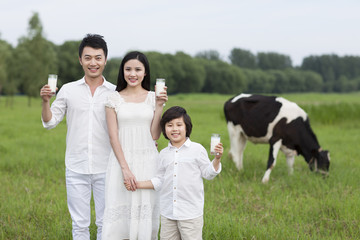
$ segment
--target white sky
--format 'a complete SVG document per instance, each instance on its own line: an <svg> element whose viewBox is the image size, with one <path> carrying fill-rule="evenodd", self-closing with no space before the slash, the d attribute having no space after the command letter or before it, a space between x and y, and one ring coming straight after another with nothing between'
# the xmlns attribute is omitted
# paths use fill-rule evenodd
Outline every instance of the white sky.
<svg viewBox="0 0 360 240"><path fill-rule="evenodd" d="M259 52L275 52L290 56L294 65L300 65L303 58L311 55L336 54L340 56L349 55L360 56L360 0L354 0L191 0L169 1L163 0L104 0L100 1L90 0L60 0L1 0L0 9L0 38L16 46L20 37L27 35L28 23L34 12L38 13L43 26L45 37L56 44L61 44L68 40L80 40L88 33L98 33L104 36L109 48L109 58L123 56L128 50L155 51L174 54L178 50L193 56L200 51L209 50L215 50L219 52L223 60L227 61L231 50L237 48L248 50L255 54Z"/></svg>

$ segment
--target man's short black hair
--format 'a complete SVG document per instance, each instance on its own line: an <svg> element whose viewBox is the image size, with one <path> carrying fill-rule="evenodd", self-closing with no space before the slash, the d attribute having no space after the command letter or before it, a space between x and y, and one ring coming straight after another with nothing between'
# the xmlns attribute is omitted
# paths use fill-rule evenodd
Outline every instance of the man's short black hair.
<svg viewBox="0 0 360 240"><path fill-rule="evenodd" d="M101 49L104 51L105 57L106 58L107 58L108 52L107 45L105 41L103 36L96 34L87 34L83 39L79 47L79 57L81 58L83 50L86 46L96 49Z"/></svg>

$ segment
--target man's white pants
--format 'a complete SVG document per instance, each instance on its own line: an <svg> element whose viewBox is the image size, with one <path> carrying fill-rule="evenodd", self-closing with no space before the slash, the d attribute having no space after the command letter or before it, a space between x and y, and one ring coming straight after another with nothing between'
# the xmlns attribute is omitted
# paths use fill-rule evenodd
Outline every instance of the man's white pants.
<svg viewBox="0 0 360 240"><path fill-rule="evenodd" d="M66 181L67 197L68 207L72 220L72 234L74 240L90 240L89 226L91 222L91 211L90 207L91 193L93 192L95 207L97 231L97 240L101 240L102 225L105 201L105 173L97 174L82 174L76 173L66 168Z"/></svg>

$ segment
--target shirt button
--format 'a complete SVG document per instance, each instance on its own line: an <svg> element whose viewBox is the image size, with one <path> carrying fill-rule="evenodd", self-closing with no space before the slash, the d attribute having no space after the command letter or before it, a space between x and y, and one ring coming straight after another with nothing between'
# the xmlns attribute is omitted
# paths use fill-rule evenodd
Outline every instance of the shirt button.
<svg viewBox="0 0 360 240"><path fill-rule="evenodd" d="M173 188L176 189L176 187Z"/></svg>
<svg viewBox="0 0 360 240"><path fill-rule="evenodd" d="M173 176L176 177L176 174Z"/></svg>
<svg viewBox="0 0 360 240"><path fill-rule="evenodd" d="M175 162L175 165L177 165L177 162Z"/></svg>
<svg viewBox="0 0 360 240"><path fill-rule="evenodd" d="M176 202L176 200L173 201Z"/></svg>

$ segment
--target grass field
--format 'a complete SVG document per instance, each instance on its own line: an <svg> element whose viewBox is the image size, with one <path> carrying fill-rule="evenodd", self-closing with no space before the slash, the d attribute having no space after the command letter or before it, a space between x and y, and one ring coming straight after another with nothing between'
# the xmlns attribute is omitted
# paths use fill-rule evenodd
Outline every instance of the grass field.
<svg viewBox="0 0 360 240"><path fill-rule="evenodd" d="M227 158L229 142L223 110L223 105L230 95L191 94L181 94L170 97L166 107L177 105L185 107L192 119L194 127L191 140L202 144L209 150L211 133L220 133L225 147L225 153L222 161L223 169L220 175L211 181L205 181L205 221L203 239L360 239L360 161L359 157L360 123L360 93L342 95L336 94L291 94L282 96L296 102L308 112L312 127L323 149L330 150L331 155L330 176L324 179L319 175L311 172L301 156L296 158L293 175L288 175L285 157L281 152L268 184L262 184L261 180L265 170L269 146L248 144L244 156L244 170L239 172L231 160ZM27 99L23 97L15 97L13 108L5 107L5 97L0 98L0 239L71 239L71 221L66 202L64 162L66 125L64 120L57 128L49 131L42 128L40 117L41 111L40 99L33 99L31 108L27 106ZM162 136L159 142L159 148L165 147L167 143ZM91 223L92 240L95 239L95 223Z"/></svg>

